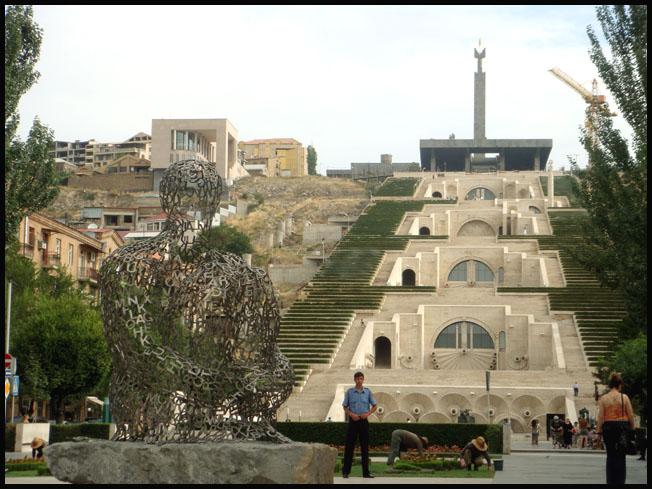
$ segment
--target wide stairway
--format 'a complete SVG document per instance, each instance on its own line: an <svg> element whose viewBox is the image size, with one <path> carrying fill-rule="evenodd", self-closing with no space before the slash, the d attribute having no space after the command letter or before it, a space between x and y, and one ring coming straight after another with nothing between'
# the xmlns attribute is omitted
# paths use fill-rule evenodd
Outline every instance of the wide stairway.
<svg viewBox="0 0 652 489"><path fill-rule="evenodd" d="M551 311L573 311L581 340L583 350L590 366L596 366L599 359L609 353L617 338L618 328L626 314L621 291L601 287L594 273L582 267L573 256L581 250L581 237L579 229L586 214L580 211L557 211L549 209L548 213L554 234L549 236L542 235L518 236L501 236L500 239L538 239L540 250L558 250L567 286L562 288L499 287L497 292L545 292L549 294Z"/></svg>

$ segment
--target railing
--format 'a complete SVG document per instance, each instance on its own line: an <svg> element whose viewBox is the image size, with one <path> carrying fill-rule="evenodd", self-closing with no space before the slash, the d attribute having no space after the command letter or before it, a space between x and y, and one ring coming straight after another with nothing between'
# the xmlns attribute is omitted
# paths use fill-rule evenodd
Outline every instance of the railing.
<svg viewBox="0 0 652 489"><path fill-rule="evenodd" d="M23 243L23 255L30 258L33 258L34 254L34 245L29 243Z"/></svg>
<svg viewBox="0 0 652 489"><path fill-rule="evenodd" d="M98 279L98 273L96 269L91 267L79 267L78 280L90 280L97 281Z"/></svg>
<svg viewBox="0 0 652 489"><path fill-rule="evenodd" d="M61 264L61 257L60 253L52 252L54 253L48 253L43 265L49 267L59 267Z"/></svg>

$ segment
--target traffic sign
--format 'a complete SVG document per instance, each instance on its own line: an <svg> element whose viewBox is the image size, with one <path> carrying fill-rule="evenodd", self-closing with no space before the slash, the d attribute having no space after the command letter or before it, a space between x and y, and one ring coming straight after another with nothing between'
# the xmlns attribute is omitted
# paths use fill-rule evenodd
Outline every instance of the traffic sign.
<svg viewBox="0 0 652 489"><path fill-rule="evenodd" d="M5 399L7 399L9 395L11 388L9 378L6 377L5 380Z"/></svg>
<svg viewBox="0 0 652 489"><path fill-rule="evenodd" d="M13 376L12 385L12 396L17 397L19 394L19 376Z"/></svg>
<svg viewBox="0 0 652 489"><path fill-rule="evenodd" d="M9 369L11 368L11 364L13 357L9 353L5 353L5 370Z"/></svg>

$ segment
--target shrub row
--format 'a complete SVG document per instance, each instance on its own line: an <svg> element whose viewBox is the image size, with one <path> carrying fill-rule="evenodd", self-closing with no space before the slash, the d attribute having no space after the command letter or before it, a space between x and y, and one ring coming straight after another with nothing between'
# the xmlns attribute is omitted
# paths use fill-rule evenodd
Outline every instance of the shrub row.
<svg viewBox="0 0 652 489"><path fill-rule="evenodd" d="M109 439L110 423L81 423L79 424L54 424L50 426L49 444L67 441L72 441L73 438L81 436L90 438Z"/></svg>
<svg viewBox="0 0 652 489"><path fill-rule="evenodd" d="M419 178L387 178L375 193L376 196L413 196L415 190L420 180Z"/></svg>
<svg viewBox="0 0 652 489"><path fill-rule="evenodd" d="M432 444L455 446L463 447L472 439L478 436L483 436L489 445L491 453L502 453L502 425L472 424L438 424L388 423L382 422L370 424L369 435L369 446L375 446L387 444L391 441L391 432L397 429L403 429L415 432L421 436L427 437ZM276 427L278 431L293 440L298 442L321 443L332 445L342 445L346 439L347 422L278 422Z"/></svg>

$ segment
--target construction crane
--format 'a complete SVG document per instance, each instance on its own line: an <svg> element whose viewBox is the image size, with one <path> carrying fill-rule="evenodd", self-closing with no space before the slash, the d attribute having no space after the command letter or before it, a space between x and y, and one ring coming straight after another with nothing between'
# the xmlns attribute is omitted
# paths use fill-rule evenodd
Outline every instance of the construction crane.
<svg viewBox="0 0 652 489"><path fill-rule="evenodd" d="M586 111L585 125L588 135L594 147L596 143L595 130L598 112L604 110L608 116L612 117L617 115L616 113L609 111L605 96L597 94L597 81L594 77L592 85L592 91L590 91L571 78L571 77L556 67L548 70L555 76L561 80L581 95L584 100L588 105Z"/></svg>

